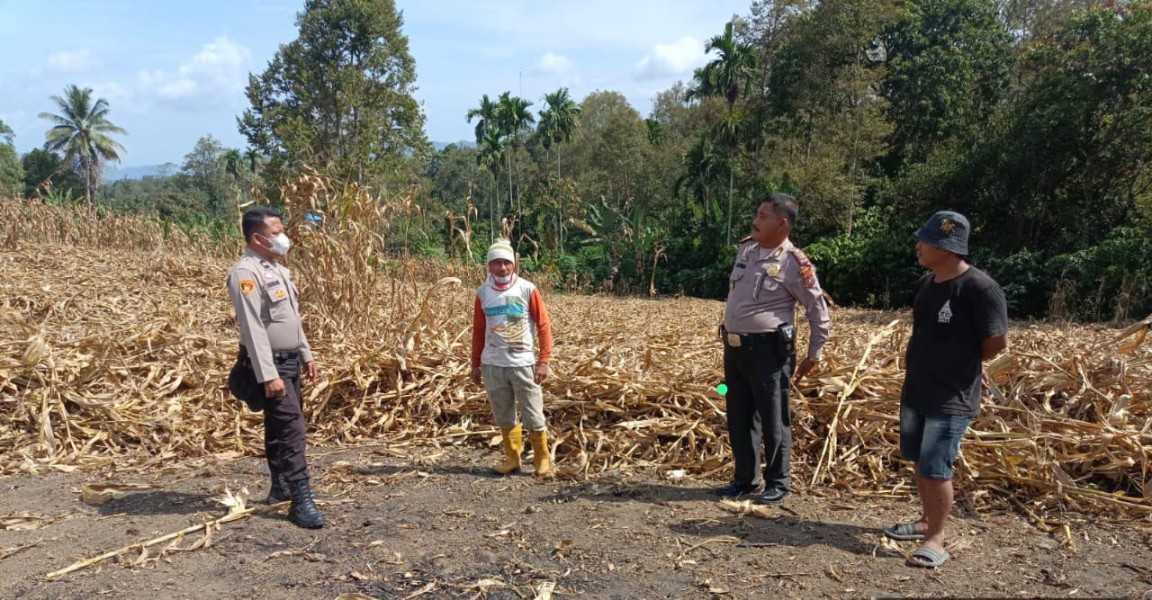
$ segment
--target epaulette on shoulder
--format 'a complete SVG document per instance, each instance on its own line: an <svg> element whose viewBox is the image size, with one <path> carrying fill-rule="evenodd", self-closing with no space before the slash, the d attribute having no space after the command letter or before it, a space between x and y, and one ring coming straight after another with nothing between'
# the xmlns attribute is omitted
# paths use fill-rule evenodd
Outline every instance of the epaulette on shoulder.
<svg viewBox="0 0 1152 600"><path fill-rule="evenodd" d="M804 253L802 249L796 246L792 246L788 251L796 258L800 265L810 265L811 262L808 256Z"/></svg>

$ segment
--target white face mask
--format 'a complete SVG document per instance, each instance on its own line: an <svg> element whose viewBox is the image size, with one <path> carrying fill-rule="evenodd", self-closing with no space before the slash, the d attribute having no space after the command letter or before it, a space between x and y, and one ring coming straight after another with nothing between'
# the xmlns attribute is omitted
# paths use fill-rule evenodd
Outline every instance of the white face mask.
<svg viewBox="0 0 1152 600"><path fill-rule="evenodd" d="M285 256L288 252L291 246L291 241L284 232L282 232L271 238L263 236L272 246L268 249L272 252L280 256Z"/></svg>
<svg viewBox="0 0 1152 600"><path fill-rule="evenodd" d="M509 283L514 275L510 274L506 276L501 276L493 275L494 280L501 285Z"/></svg>

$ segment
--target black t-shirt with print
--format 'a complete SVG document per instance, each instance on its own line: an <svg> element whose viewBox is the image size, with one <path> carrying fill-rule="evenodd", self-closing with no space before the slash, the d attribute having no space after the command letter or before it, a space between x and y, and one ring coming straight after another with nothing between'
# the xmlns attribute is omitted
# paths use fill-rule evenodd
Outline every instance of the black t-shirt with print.
<svg viewBox="0 0 1152 600"><path fill-rule="evenodd" d="M979 410L982 364L982 340L1006 334L1008 325L1006 301L1001 287L983 271L972 267L960 276L941 283L934 282L934 274L929 273L918 281L917 292L913 305L913 329L905 357L906 371L901 400L903 405L925 412L975 417Z"/></svg>

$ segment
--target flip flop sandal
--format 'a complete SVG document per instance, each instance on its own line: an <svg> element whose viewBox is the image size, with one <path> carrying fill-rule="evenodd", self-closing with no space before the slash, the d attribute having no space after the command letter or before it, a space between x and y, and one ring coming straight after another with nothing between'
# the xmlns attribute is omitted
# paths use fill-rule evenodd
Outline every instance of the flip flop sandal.
<svg viewBox="0 0 1152 600"><path fill-rule="evenodd" d="M920 546L907 560L907 564L911 566L926 568L936 568L941 566L951 558L946 550L938 550L924 546Z"/></svg>
<svg viewBox="0 0 1152 600"><path fill-rule="evenodd" d="M885 536L891 539L899 541L906 541L923 540L925 535L916 531L914 523L900 523L884 529Z"/></svg>

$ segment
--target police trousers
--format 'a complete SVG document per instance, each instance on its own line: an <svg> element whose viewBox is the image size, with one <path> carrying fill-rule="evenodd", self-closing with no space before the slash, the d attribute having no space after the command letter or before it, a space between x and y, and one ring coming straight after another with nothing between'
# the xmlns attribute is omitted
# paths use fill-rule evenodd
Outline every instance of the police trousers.
<svg viewBox="0 0 1152 600"><path fill-rule="evenodd" d="M302 408L299 358L289 353L276 353L275 359L276 367L285 386L285 396L280 399L265 399L264 407L265 445L266 459L271 473L284 475L289 481L308 478L306 455L306 426Z"/></svg>
<svg viewBox="0 0 1152 600"><path fill-rule="evenodd" d="M763 482L766 488L790 491L790 458L793 443L789 402L790 380L795 367L795 352L785 355L776 332L740 336L740 346L732 346L726 338L724 353L724 371L728 392L726 396L727 426L734 459L734 483L744 485L758 485Z"/></svg>

